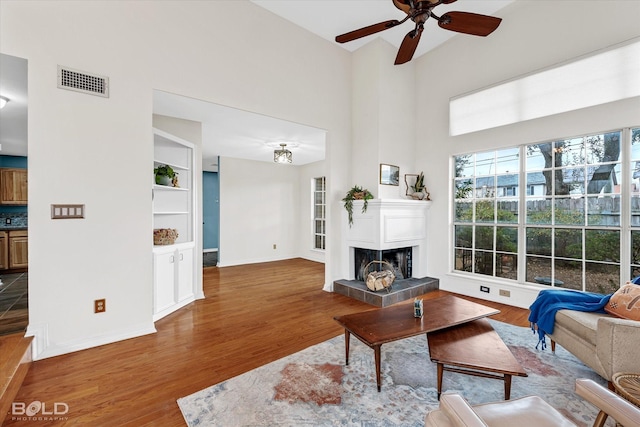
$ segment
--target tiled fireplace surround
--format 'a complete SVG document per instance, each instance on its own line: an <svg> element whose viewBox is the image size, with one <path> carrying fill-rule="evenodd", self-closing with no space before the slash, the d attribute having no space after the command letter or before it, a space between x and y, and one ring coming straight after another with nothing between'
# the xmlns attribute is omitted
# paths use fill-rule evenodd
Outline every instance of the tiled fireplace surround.
<svg viewBox="0 0 640 427"><path fill-rule="evenodd" d="M419 200L389 199L368 200L367 212L361 213L364 201L353 201L353 225L348 227L346 214L344 215L345 243L348 263L344 268L346 279L334 281L333 291L379 307L383 307L412 298L439 287L438 279L426 277L427 258L426 247L427 238L426 234L427 216L431 202ZM356 280L355 248L383 251L393 249L412 248L412 277L395 280L390 291L385 290L374 292L368 289L364 281Z"/></svg>

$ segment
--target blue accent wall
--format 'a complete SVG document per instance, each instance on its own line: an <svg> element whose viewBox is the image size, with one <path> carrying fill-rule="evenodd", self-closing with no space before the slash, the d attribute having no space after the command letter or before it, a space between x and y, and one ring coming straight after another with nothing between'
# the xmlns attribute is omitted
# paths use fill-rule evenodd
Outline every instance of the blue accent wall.
<svg viewBox="0 0 640 427"><path fill-rule="evenodd" d="M27 157L21 156L12 156L0 155L0 167L5 168L13 168L26 169L28 164ZM27 206L6 206L0 205L0 214L25 214L20 216L25 216L28 210ZM2 215L3 219L4 218L12 215Z"/></svg>

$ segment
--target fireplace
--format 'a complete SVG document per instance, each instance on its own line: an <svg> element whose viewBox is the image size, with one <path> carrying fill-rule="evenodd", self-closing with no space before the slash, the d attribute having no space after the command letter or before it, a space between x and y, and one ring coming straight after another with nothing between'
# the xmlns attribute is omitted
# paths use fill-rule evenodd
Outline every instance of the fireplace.
<svg viewBox="0 0 640 427"><path fill-rule="evenodd" d="M412 247L383 250L378 250L358 248L354 248L354 270L355 280L360 281L365 281L368 273L374 271L379 271L385 269L392 269L397 281L399 280L412 277ZM381 261L387 264L386 266L379 263L369 264L375 261Z"/></svg>
<svg viewBox="0 0 640 427"><path fill-rule="evenodd" d="M427 259L426 246L427 215L431 202L422 200L388 199L374 199L368 201L367 211L362 213L363 201L354 200L353 217L353 224L349 226L345 211L342 221L344 233L344 257L342 262L343 279L333 281L333 291L379 307L384 307L425 293L439 288L439 280L427 276ZM393 267L396 278L390 290L375 292L368 290L365 283L367 272L363 271L364 267L373 260L389 262ZM371 265L369 271L374 271Z"/></svg>

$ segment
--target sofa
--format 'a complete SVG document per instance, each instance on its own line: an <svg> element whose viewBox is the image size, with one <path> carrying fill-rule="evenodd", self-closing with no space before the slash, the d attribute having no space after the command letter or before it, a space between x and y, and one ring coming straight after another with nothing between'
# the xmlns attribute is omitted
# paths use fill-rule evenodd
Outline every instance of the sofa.
<svg viewBox="0 0 640 427"><path fill-rule="evenodd" d="M553 332L547 335L551 342L551 350L555 352L555 344L559 344L608 381L610 388L613 374L619 372L638 372L640 368L640 321L624 319L607 313L598 313L569 310L557 310Z"/></svg>

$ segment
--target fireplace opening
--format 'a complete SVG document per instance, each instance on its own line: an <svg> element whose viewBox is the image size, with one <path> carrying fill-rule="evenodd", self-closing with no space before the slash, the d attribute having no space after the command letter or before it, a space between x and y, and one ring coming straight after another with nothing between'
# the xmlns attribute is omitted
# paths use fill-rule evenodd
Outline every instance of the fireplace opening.
<svg viewBox="0 0 640 427"><path fill-rule="evenodd" d="M367 267L372 261L383 261L389 263L392 267L396 280L408 278L412 277L412 247L401 248L385 250L376 250L370 249L354 248L354 272L355 280L361 281L365 281L367 274L373 271L378 271L388 269L388 267L379 263L374 263Z"/></svg>

